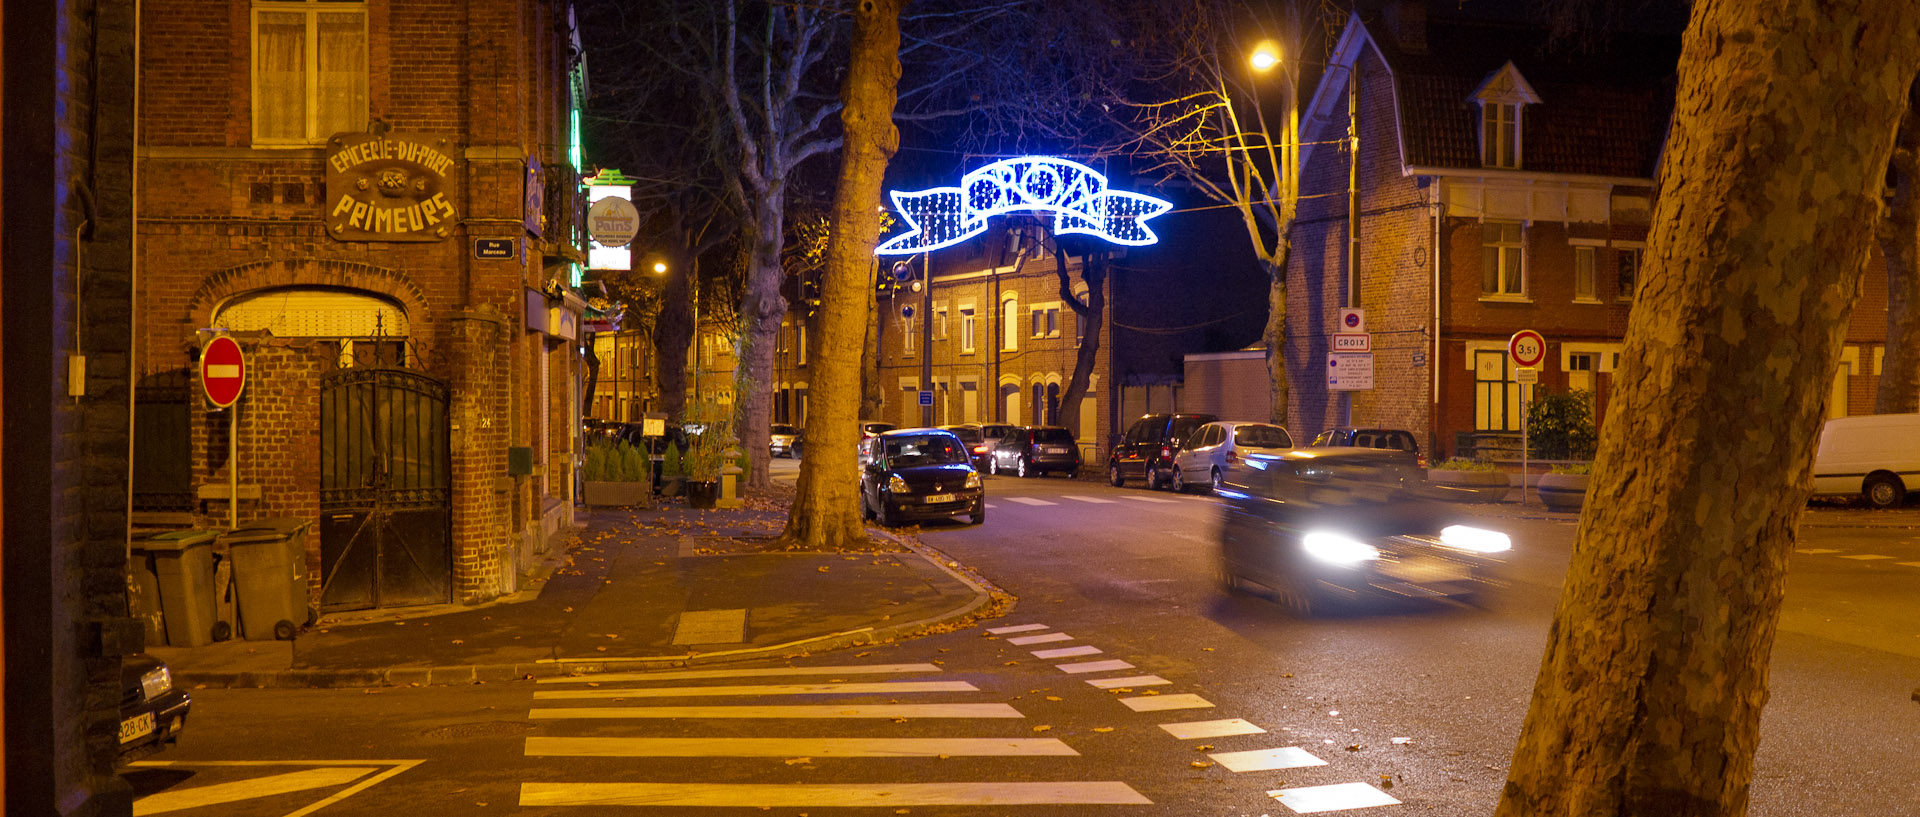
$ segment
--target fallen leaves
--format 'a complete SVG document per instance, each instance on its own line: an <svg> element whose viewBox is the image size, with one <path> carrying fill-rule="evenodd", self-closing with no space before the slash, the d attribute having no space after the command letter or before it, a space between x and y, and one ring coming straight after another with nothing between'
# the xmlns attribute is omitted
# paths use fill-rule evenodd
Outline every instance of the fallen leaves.
<svg viewBox="0 0 1920 817"><path fill-rule="evenodd" d="M1051 730L1053 726L1047 725L1037 725L1032 728L1032 731L1037 732L1043 732Z"/></svg>
<svg viewBox="0 0 1920 817"><path fill-rule="evenodd" d="M1212 762L1195 760L1190 763L1190 767L1203 769L1216 765Z"/></svg>
<svg viewBox="0 0 1920 817"><path fill-rule="evenodd" d="M1114 727L1094 727L1091 731L1098 733L1105 733L1114 731Z"/></svg>

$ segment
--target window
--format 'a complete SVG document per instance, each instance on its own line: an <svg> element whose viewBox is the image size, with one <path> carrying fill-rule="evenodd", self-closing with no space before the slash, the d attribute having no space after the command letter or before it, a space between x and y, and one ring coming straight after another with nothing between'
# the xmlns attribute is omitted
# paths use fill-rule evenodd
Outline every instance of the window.
<svg viewBox="0 0 1920 817"><path fill-rule="evenodd" d="M1596 249L1590 246L1575 246L1574 251L1574 301L1579 302L1597 302L1596 281Z"/></svg>
<svg viewBox="0 0 1920 817"><path fill-rule="evenodd" d="M807 325L804 320L795 325L796 365L803 366L807 364Z"/></svg>
<svg viewBox="0 0 1920 817"><path fill-rule="evenodd" d="M1634 296L1638 281L1643 252L1639 249L1622 249L1618 251L1616 272L1617 278L1616 299L1629 302Z"/></svg>
<svg viewBox="0 0 1920 817"><path fill-rule="evenodd" d="M1031 336L1035 338L1050 338L1059 337L1059 316L1060 308L1057 303L1052 305L1036 305L1030 308L1030 322Z"/></svg>
<svg viewBox="0 0 1920 817"><path fill-rule="evenodd" d="M1482 131L1481 142L1484 166L1499 168L1515 168L1519 167L1518 158L1519 134L1518 120L1519 106L1513 103L1482 102Z"/></svg>
<svg viewBox="0 0 1920 817"><path fill-rule="evenodd" d="M1595 374L1597 359L1597 353L1569 353L1566 360L1568 391L1573 392L1585 392L1591 409L1595 385Z"/></svg>
<svg viewBox="0 0 1920 817"><path fill-rule="evenodd" d="M1482 297L1518 299L1525 297L1522 243L1523 229L1519 222L1484 222L1483 227Z"/></svg>
<svg viewBox="0 0 1920 817"><path fill-rule="evenodd" d="M790 324L783 322L777 336L776 349L776 354L782 354L788 351L791 347L789 336L791 331Z"/></svg>
<svg viewBox="0 0 1920 817"><path fill-rule="evenodd" d="M321 143L334 132L365 130L368 123L368 77L365 3L354 0L257 0L253 9L253 142L257 145L311 146Z"/></svg>
<svg viewBox="0 0 1920 817"><path fill-rule="evenodd" d="M1009 293L1003 297L1001 305L1003 320L1002 345L1002 351L1014 351L1018 349L1017 341L1019 328L1018 317L1018 301L1016 295Z"/></svg>
<svg viewBox="0 0 1920 817"><path fill-rule="evenodd" d="M976 333L975 310L971 308L962 308L960 312L961 316L961 354L972 354L975 350L975 337Z"/></svg>
<svg viewBox="0 0 1920 817"><path fill-rule="evenodd" d="M904 356L910 356L914 354L917 333L915 327L916 319L912 317L906 317L901 320L902 332L902 351Z"/></svg>
<svg viewBox="0 0 1920 817"><path fill-rule="evenodd" d="M1512 377L1505 350L1481 349L1473 351L1475 379L1475 429L1482 431L1520 431L1520 386Z"/></svg>
<svg viewBox="0 0 1920 817"><path fill-rule="evenodd" d="M933 328L934 340L948 340L948 309L944 306L938 306L935 310L935 322Z"/></svg>

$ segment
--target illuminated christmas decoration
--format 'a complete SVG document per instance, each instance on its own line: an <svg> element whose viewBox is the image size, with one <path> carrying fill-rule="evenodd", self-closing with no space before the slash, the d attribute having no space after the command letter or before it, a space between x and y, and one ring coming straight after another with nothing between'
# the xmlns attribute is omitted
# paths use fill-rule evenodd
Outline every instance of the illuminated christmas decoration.
<svg viewBox="0 0 1920 817"><path fill-rule="evenodd" d="M1019 211L1053 212L1055 234L1085 234L1118 244L1133 246L1151 245L1159 239L1144 222L1172 208L1170 203L1150 196L1107 189L1108 179L1097 171L1073 161L1048 157L1024 157L999 161L968 173L959 187L940 187L917 192L891 191L891 198L909 230L877 247L876 255L914 254L950 246L986 231L988 217Z"/></svg>

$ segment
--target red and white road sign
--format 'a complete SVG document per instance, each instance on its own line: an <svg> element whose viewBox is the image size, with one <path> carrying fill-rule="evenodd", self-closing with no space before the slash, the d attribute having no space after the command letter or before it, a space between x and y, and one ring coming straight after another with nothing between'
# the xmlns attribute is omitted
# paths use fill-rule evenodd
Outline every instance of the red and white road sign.
<svg viewBox="0 0 1920 817"><path fill-rule="evenodd" d="M1522 330L1513 334L1509 341L1508 350L1511 360L1515 365L1528 368L1540 365L1546 355L1546 343L1542 335L1533 330Z"/></svg>
<svg viewBox="0 0 1920 817"><path fill-rule="evenodd" d="M238 399L245 385L246 369L245 359L239 344L231 337L222 335L212 339L203 348L200 358L202 387L207 399L216 406L223 408L231 405Z"/></svg>
<svg viewBox="0 0 1920 817"><path fill-rule="evenodd" d="M1371 337L1369 333L1336 333L1331 336L1332 340L1332 348L1333 352L1350 353L1362 353L1371 351L1370 341Z"/></svg>

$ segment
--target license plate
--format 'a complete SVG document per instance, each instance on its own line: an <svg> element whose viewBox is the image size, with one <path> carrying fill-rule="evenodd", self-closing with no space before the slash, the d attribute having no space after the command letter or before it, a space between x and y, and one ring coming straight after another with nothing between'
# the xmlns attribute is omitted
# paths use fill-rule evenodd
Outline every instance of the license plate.
<svg viewBox="0 0 1920 817"><path fill-rule="evenodd" d="M119 743L130 742L153 733L155 729L155 718L153 713L147 712L121 721Z"/></svg>
<svg viewBox="0 0 1920 817"><path fill-rule="evenodd" d="M1469 570L1464 566L1447 560L1428 558L1412 559L1388 562L1382 562L1379 566L1379 572L1389 577L1413 583L1425 583L1455 581L1469 578Z"/></svg>
<svg viewBox="0 0 1920 817"><path fill-rule="evenodd" d="M1070 448L1056 446L1054 447L1048 447L1044 449L1045 453L1058 454L1065 454L1070 452Z"/></svg>
<svg viewBox="0 0 1920 817"><path fill-rule="evenodd" d="M932 494L926 496L924 501L928 504L951 502L955 500L954 494Z"/></svg>

